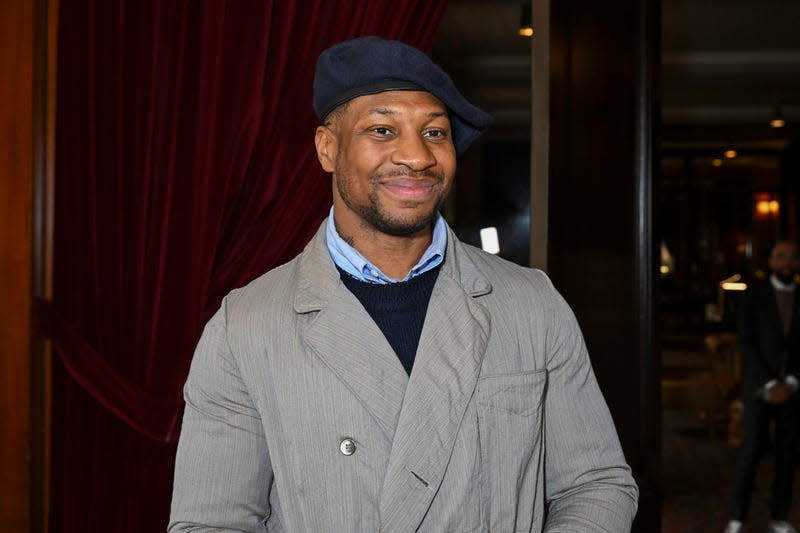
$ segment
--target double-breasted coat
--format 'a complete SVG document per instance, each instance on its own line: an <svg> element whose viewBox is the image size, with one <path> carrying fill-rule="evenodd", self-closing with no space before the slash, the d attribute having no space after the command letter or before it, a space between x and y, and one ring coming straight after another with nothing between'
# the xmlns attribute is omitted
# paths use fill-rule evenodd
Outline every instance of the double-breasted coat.
<svg viewBox="0 0 800 533"><path fill-rule="evenodd" d="M595 379L580 331L571 311L543 273L518 266L459 242L449 227L446 253L431 298L410 378L376 324L342 282L325 245L325 223L300 256L228 295L202 334L185 388L186 408L177 458L170 531L405 532L628 531L636 510L637 490L623 456L609 412Z"/></svg>

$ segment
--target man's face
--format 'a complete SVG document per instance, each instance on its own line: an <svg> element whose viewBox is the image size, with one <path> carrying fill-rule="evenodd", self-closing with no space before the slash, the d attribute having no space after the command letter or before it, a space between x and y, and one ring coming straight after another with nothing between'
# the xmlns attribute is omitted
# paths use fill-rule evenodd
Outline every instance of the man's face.
<svg viewBox="0 0 800 533"><path fill-rule="evenodd" d="M788 283L792 282L800 264L797 247L793 243L784 241L775 245L769 258L768 266L778 279L784 283Z"/></svg>
<svg viewBox="0 0 800 533"><path fill-rule="evenodd" d="M450 122L444 107L438 99L429 93L413 91L390 91L356 98L334 113L328 125L318 127L316 139L318 155L324 169L334 174L334 206L337 227L342 234L352 235L354 230L375 230L388 235L407 236L430 230L430 224L450 190L456 167L456 157Z"/></svg>

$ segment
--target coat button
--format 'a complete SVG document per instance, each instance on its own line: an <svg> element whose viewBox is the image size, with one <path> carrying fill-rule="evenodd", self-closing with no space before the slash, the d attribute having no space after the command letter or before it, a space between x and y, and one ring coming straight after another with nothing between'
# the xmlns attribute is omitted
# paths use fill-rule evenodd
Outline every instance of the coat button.
<svg viewBox="0 0 800 533"><path fill-rule="evenodd" d="M340 450L343 455L348 456L353 455L356 450L356 445L354 441L349 438L344 438L340 443Z"/></svg>

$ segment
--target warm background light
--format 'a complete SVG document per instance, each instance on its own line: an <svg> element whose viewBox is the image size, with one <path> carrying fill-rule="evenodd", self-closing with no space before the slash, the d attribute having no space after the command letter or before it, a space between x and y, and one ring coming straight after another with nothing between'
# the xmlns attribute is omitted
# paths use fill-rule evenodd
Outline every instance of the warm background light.
<svg viewBox="0 0 800 533"><path fill-rule="evenodd" d="M725 279L720 282L720 287L725 291L741 291L746 290L747 286L745 282L741 282L742 276L737 273Z"/></svg>
<svg viewBox="0 0 800 533"><path fill-rule="evenodd" d="M728 291L743 291L747 289L747 284L740 282L728 282L721 284L722 289Z"/></svg>
<svg viewBox="0 0 800 533"><path fill-rule="evenodd" d="M738 154L736 150L734 149L726 149L723 154L725 158L730 159L736 158Z"/></svg>
<svg viewBox="0 0 800 533"><path fill-rule="evenodd" d="M760 219L775 217L780 213L780 202L776 200L774 195L767 193L759 193L754 195L755 205L755 214L756 218L762 218Z"/></svg>
<svg viewBox="0 0 800 533"><path fill-rule="evenodd" d="M773 108L773 113L772 118L770 121L770 126L773 128L781 128L785 126L786 122L783 116L782 104L778 101Z"/></svg>
<svg viewBox="0 0 800 533"><path fill-rule="evenodd" d="M770 121L770 126L773 128L780 128L784 127L786 123L784 119L780 118L775 118Z"/></svg>
<svg viewBox="0 0 800 533"><path fill-rule="evenodd" d="M521 5L520 22L518 28L518 35L524 37L531 37L534 35L534 31L532 23L532 5L530 0Z"/></svg>
<svg viewBox="0 0 800 533"><path fill-rule="evenodd" d="M736 248L738 254L744 255L748 253L748 243L743 241L744 242L741 242L737 243Z"/></svg>
<svg viewBox="0 0 800 533"><path fill-rule="evenodd" d="M779 212L780 207L779 206L779 202L775 200L773 200L769 202L768 208L770 213L774 214L778 214Z"/></svg>

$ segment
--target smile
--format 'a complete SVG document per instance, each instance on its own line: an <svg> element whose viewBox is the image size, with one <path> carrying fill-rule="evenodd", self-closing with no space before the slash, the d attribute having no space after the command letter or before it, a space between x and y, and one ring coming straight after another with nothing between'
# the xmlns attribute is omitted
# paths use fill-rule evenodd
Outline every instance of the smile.
<svg viewBox="0 0 800 533"><path fill-rule="evenodd" d="M399 179L388 180L381 183L383 187L399 198L413 200L419 200L429 196L431 192L437 184L438 181L403 178Z"/></svg>

